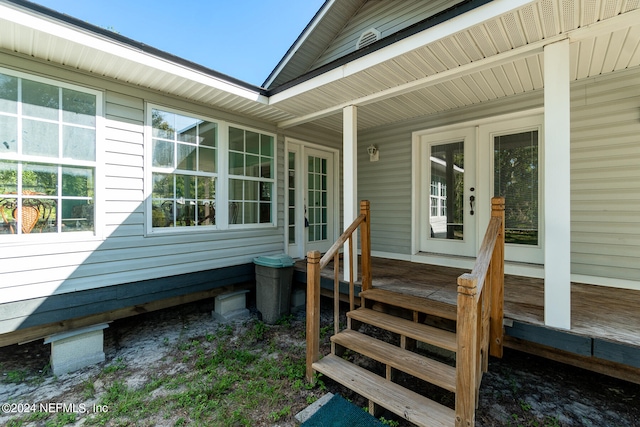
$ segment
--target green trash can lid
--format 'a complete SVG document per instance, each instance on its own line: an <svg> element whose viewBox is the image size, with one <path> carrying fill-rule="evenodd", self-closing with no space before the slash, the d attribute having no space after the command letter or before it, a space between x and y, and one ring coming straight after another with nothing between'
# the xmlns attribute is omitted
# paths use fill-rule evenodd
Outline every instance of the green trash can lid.
<svg viewBox="0 0 640 427"><path fill-rule="evenodd" d="M254 258L254 263L258 265L267 267L278 268L291 267L295 265L293 258L286 254L281 254L277 255L273 255L261 256Z"/></svg>

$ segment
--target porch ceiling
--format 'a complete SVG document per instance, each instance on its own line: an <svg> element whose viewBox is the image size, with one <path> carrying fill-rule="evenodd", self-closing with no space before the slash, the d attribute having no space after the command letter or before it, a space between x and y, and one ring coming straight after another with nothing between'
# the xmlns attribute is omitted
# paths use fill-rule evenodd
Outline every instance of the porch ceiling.
<svg viewBox="0 0 640 427"><path fill-rule="evenodd" d="M547 0L525 1L497 0L488 4L508 10L497 17L447 32L447 22L432 28L438 36L411 49L397 53L395 44L386 47L384 59L376 51L357 60L357 64L347 64L273 95L264 89L248 84L74 19L20 0L0 0L0 50L67 67L73 71L100 76L232 112L286 128L310 122L338 132L342 130L342 107L358 104L358 128L365 129L459 108L541 89L543 85L542 50L545 44L565 38L571 41L572 80L580 79L640 65L640 0Z"/></svg>
<svg viewBox="0 0 640 427"><path fill-rule="evenodd" d="M367 68L343 78L320 84L305 92L271 104L284 111L296 115L296 119L280 122L281 126L286 127L311 122L338 132L342 129L342 106L358 105L358 129L364 129L490 101L543 88L543 45L569 37L571 44L571 80L577 80L640 65L640 0L605 0L599 1L539 0L502 15Z"/></svg>

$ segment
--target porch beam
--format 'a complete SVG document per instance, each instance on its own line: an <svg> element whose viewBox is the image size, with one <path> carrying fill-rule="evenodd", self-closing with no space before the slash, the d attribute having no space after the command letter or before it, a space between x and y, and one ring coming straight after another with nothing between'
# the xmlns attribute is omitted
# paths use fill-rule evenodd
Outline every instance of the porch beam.
<svg viewBox="0 0 640 427"><path fill-rule="evenodd" d="M435 74L431 75L397 86L390 88L321 110L295 118L282 121L278 123L278 128L288 128L333 115L350 105L364 106L429 87L475 72L481 71L529 57L542 53L545 45L555 41L566 39L567 35L560 35L526 45L501 54L488 57ZM278 101L276 94L270 98L270 105L276 105ZM332 83L333 79L328 79L324 84Z"/></svg>
<svg viewBox="0 0 640 427"><path fill-rule="evenodd" d="M510 12L531 3L531 0L495 0L476 8L472 13L464 13L439 24L357 59L349 63L271 96L270 100L272 104L292 98L328 83L350 76L379 64L415 50L429 44Z"/></svg>
<svg viewBox="0 0 640 427"><path fill-rule="evenodd" d="M571 329L571 295L570 200L570 43L568 39L545 46L544 52L544 217L544 311L545 325L563 329Z"/></svg>
<svg viewBox="0 0 640 427"><path fill-rule="evenodd" d="M357 190L357 107L353 105L343 108L343 157L343 222L345 227L353 222L359 215L359 206ZM357 245L353 245L352 251L349 250L349 245L345 245L343 250L344 252L344 276L345 280L349 280L350 272L350 259L354 259L353 266L353 277L357 279Z"/></svg>

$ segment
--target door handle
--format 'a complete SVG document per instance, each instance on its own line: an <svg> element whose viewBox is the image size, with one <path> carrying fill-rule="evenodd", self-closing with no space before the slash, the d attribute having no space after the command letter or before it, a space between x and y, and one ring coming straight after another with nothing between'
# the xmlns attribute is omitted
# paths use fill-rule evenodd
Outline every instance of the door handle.
<svg viewBox="0 0 640 427"><path fill-rule="evenodd" d="M475 197L476 196L472 195L469 197L470 203L470 215L474 215L474 207Z"/></svg>

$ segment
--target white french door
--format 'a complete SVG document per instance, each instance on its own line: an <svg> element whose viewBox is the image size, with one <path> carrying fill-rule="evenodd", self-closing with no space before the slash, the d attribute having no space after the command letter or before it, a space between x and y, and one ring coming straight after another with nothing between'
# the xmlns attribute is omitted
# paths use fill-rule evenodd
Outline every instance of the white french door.
<svg viewBox="0 0 640 427"><path fill-rule="evenodd" d="M498 121L479 126L479 135L482 147L479 162L481 171L480 185L492 190L489 196L505 196L505 260L537 264L544 264L543 239L543 197L542 129L543 117L539 115ZM480 204L481 224L488 224L489 198L485 197Z"/></svg>
<svg viewBox="0 0 640 427"><path fill-rule="evenodd" d="M476 249L476 201L478 196L475 186L475 154L476 144L474 127L420 135L419 148L420 175L418 187L420 192L419 233L419 251L432 253L467 256L474 256Z"/></svg>
<svg viewBox="0 0 640 427"><path fill-rule="evenodd" d="M334 164L335 152L308 146L296 142L288 141L287 157L288 163L287 231L288 249L289 255L298 258L303 257L308 251L317 250L323 253L327 251L336 239L336 219L335 206L336 182Z"/></svg>
<svg viewBox="0 0 640 427"><path fill-rule="evenodd" d="M524 115L520 114L498 117L478 123L471 123L455 128L425 131L414 134L414 166L417 173L414 179L415 187L414 196L418 202L414 218L414 227L417 232L414 248L416 252L447 255L476 256L483 235L490 218L490 199L494 196L505 196L505 260L533 264L544 264L543 175L543 117L539 114Z"/></svg>

